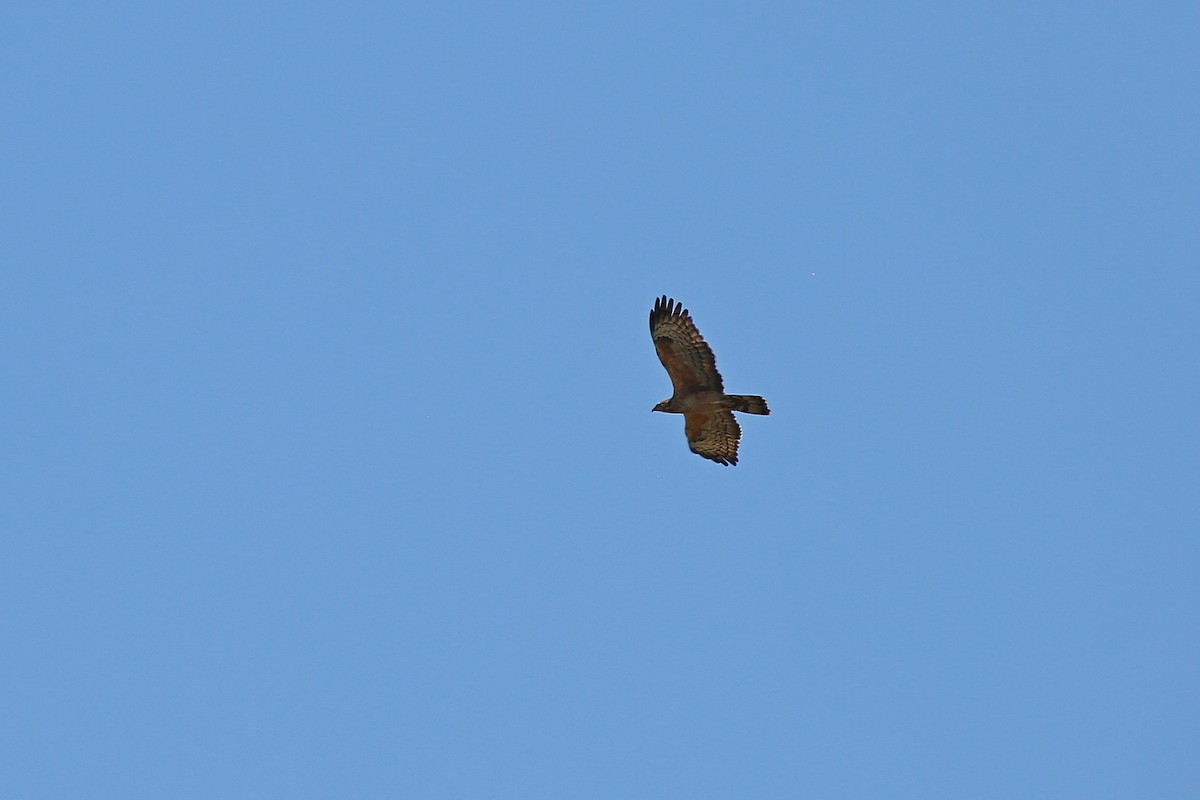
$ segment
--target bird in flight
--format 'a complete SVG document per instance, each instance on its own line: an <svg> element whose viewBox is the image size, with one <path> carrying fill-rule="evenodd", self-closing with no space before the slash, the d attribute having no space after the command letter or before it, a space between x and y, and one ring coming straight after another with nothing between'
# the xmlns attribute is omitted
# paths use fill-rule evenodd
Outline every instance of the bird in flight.
<svg viewBox="0 0 1200 800"><path fill-rule="evenodd" d="M656 300L649 318L649 326L656 351L673 384L673 396L657 404L652 411L683 414L685 419L685 434L692 452L726 466L737 464L737 453L741 431L732 411L761 415L770 414L765 399L754 395L728 395L724 393L723 380L716 367L714 355L683 306L664 295Z"/></svg>

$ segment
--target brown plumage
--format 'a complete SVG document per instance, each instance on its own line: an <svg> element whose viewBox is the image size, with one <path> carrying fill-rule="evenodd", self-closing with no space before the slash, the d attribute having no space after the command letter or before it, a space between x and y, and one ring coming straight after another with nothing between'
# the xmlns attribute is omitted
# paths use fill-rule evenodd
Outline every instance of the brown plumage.
<svg viewBox="0 0 1200 800"><path fill-rule="evenodd" d="M731 411L763 415L770 413L765 400L757 395L725 395L722 378L716 367L714 355L694 324L687 310L665 295L656 300L649 319L650 330L657 354L671 379L674 393L671 398L657 404L652 411L683 414L685 418L685 434L692 452L723 465L736 465L741 430Z"/></svg>

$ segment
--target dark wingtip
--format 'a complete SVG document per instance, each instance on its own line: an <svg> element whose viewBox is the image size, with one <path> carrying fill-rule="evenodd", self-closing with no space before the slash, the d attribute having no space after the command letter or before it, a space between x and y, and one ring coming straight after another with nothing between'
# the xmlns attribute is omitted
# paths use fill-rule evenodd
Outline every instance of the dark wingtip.
<svg viewBox="0 0 1200 800"><path fill-rule="evenodd" d="M664 294L656 299L649 318L650 327L653 332L654 325L656 318L664 315L668 317L677 316L687 316L687 312L683 308L681 304Z"/></svg>
<svg viewBox="0 0 1200 800"><path fill-rule="evenodd" d="M656 299L651 314L663 313L669 316L687 316L688 313L681 302L676 301L665 294Z"/></svg>
<svg viewBox="0 0 1200 800"><path fill-rule="evenodd" d="M738 463L737 453L731 456L721 456L702 453L696 450L689 445L689 450L707 460L709 460L724 466L736 466Z"/></svg>

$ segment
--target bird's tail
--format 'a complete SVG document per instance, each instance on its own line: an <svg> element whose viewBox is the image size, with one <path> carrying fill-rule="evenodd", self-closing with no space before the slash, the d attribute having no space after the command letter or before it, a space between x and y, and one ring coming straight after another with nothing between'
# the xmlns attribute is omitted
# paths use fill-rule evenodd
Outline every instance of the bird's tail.
<svg viewBox="0 0 1200 800"><path fill-rule="evenodd" d="M753 414L762 415L769 415L770 411L764 398L760 396L748 395L728 395L727 398L733 401L732 410Z"/></svg>

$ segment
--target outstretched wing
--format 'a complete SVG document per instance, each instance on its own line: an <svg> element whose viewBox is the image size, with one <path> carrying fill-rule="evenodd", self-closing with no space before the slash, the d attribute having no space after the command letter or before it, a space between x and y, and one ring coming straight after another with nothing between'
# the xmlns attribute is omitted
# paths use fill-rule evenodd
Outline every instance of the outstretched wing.
<svg viewBox="0 0 1200 800"><path fill-rule="evenodd" d="M723 381L716 367L713 353L697 329L688 312L682 305L664 296L656 300L649 319L650 329L657 353L671 379L675 395L679 396L702 390L712 390L723 392Z"/></svg>
<svg viewBox="0 0 1200 800"><path fill-rule="evenodd" d="M692 452L723 465L736 465L738 448L741 430L731 411L717 411L715 412L695 412L685 413L685 433Z"/></svg>

